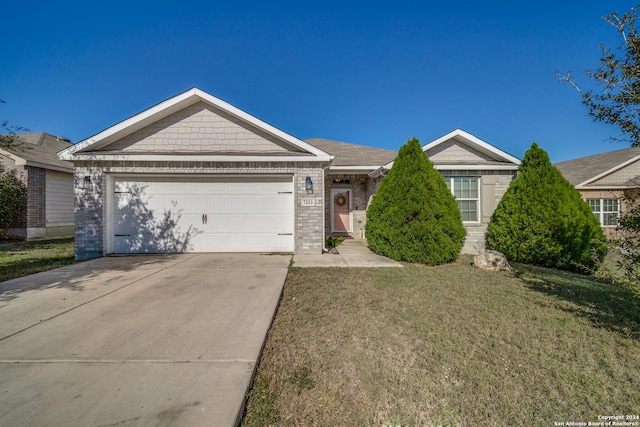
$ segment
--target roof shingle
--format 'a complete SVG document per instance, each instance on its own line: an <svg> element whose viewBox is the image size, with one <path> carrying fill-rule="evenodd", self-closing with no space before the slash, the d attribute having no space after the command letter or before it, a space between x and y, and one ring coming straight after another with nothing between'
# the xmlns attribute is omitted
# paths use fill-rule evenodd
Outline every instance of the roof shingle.
<svg viewBox="0 0 640 427"><path fill-rule="evenodd" d="M0 150L32 163L36 163L47 166L51 166L58 169L64 169L73 170L73 166L72 162L59 160L57 156L58 152L73 145L71 142L63 138L58 137L42 132L33 132L29 133L15 134L15 138L25 142L14 148Z"/></svg>
<svg viewBox="0 0 640 427"><path fill-rule="evenodd" d="M371 166L372 168L384 165L395 159L397 152L395 151L377 148L354 144L318 138L311 138L304 141L319 149L334 156L332 165L337 166Z"/></svg>
<svg viewBox="0 0 640 427"><path fill-rule="evenodd" d="M575 186L599 175L639 155L640 155L640 147L633 147L584 157L557 163L555 165L570 183Z"/></svg>

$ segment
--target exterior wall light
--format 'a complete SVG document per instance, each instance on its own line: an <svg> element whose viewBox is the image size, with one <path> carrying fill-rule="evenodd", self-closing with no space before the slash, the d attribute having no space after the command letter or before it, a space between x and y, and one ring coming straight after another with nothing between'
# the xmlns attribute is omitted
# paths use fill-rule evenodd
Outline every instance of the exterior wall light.
<svg viewBox="0 0 640 427"><path fill-rule="evenodd" d="M84 176L82 181L81 182L81 189L89 191L93 190L93 183L90 176Z"/></svg>
<svg viewBox="0 0 640 427"><path fill-rule="evenodd" d="M307 176L305 182L305 188L306 192L310 194L313 193L313 184L310 176Z"/></svg>

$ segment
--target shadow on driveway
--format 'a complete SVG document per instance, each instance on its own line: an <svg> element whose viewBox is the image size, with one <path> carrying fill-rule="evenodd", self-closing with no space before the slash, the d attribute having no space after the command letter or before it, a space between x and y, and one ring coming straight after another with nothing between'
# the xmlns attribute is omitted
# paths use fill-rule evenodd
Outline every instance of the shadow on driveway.
<svg viewBox="0 0 640 427"><path fill-rule="evenodd" d="M11 280L0 282L0 303L16 299L21 293L43 289L62 288L78 292L86 290L88 283L101 276L107 271L111 275L120 273L125 274L131 271L149 266L157 267L158 263L169 264L178 262L182 255L138 255L140 256L117 257L108 257L85 261Z"/></svg>

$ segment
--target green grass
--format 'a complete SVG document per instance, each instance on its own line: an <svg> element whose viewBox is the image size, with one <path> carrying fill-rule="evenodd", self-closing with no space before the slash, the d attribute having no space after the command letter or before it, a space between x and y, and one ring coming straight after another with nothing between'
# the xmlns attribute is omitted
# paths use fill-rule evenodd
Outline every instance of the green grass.
<svg viewBox="0 0 640 427"><path fill-rule="evenodd" d="M291 269L279 309L267 339L253 388L249 394L243 426L288 425L356 426L381 425L547 426L566 421L598 421L598 415L640 413L640 301L623 289L588 277L552 270L516 264L517 273L487 273L472 268L467 257L456 263L437 267L407 266L402 269Z"/></svg>
<svg viewBox="0 0 640 427"><path fill-rule="evenodd" d="M71 264L74 262L74 239L64 239L62 240L39 241L25 242L0 242L0 282L55 268Z"/></svg>

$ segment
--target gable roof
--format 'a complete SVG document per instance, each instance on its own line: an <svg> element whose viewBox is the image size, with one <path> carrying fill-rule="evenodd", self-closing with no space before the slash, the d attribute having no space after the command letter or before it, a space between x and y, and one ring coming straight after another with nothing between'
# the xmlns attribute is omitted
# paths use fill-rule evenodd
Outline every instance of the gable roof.
<svg viewBox="0 0 640 427"><path fill-rule="evenodd" d="M396 158L397 152L395 151L330 140L318 138L312 138L305 141L310 144L334 156L330 169L333 170L374 170Z"/></svg>
<svg viewBox="0 0 640 427"><path fill-rule="evenodd" d="M435 168L439 170L517 170L521 161L517 157L513 156L498 148L459 128L423 146L423 151L429 155L430 159L434 164ZM483 162L471 161L459 158L440 160L431 158L430 152L433 153L450 143L463 144L468 151L476 153L483 158ZM387 170L392 168L393 161L383 167Z"/></svg>
<svg viewBox="0 0 640 427"><path fill-rule="evenodd" d="M484 169L516 169L521 160L513 156L483 140L459 128L423 146L423 151L427 153L444 143L454 140L467 146L474 150L483 154L490 159L486 165L480 165ZM433 161L437 168L442 170L449 169L459 169L460 166L473 166L464 161L458 161L454 160L452 161L441 162Z"/></svg>
<svg viewBox="0 0 640 427"><path fill-rule="evenodd" d="M632 147L603 153L557 163L555 165L569 182L577 188L583 188L596 181L604 177L622 169L640 160L640 147ZM616 187L637 187L637 184L627 181L618 183Z"/></svg>
<svg viewBox="0 0 640 427"><path fill-rule="evenodd" d="M28 133L20 133L13 136L23 142L16 147L5 149L0 149L1 153L14 160L17 165L31 166L46 169L68 172L73 173L73 164L68 161L60 160L57 155L58 152L74 145L69 140L42 132L32 132Z"/></svg>
<svg viewBox="0 0 640 427"><path fill-rule="evenodd" d="M163 160L169 157L173 160L257 161L331 161L330 155L303 141L278 129L222 100L194 87L155 105L92 136L61 152L58 157L65 160L84 159L109 160L116 156L120 160ZM247 125L265 133L291 147L295 153L286 157L269 154L260 154L252 153L242 156L237 153L161 153L130 153L99 151L104 147L154 123L199 102L203 102Z"/></svg>

